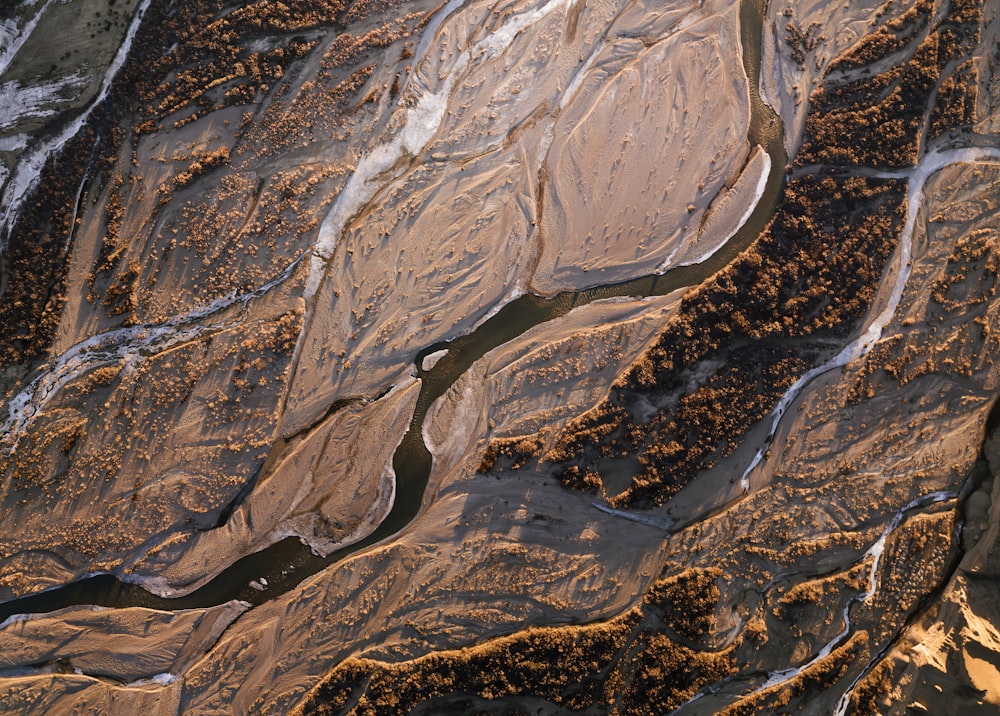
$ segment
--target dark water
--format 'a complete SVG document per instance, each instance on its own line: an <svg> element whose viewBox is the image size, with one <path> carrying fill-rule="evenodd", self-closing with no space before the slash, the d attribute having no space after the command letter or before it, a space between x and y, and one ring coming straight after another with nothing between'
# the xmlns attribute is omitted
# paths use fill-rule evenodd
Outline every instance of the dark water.
<svg viewBox="0 0 1000 716"><path fill-rule="evenodd" d="M124 583L112 575L98 575L47 591L0 604L0 621L17 613L42 613L77 605L116 607L139 606L167 610L211 607L236 598L258 605L289 591L306 578L347 557L395 535L417 516L431 469L431 456L422 440L422 425L428 409L481 355L508 342L535 326L562 316L575 307L611 297L665 295L677 289L700 283L730 262L754 240L769 222L783 190L787 157L783 148L781 119L761 101L758 91L764 0L743 0L741 7L741 34L745 72L750 79L751 121L747 139L763 146L771 157L772 169L760 202L743 228L705 263L671 269L666 275L649 275L624 282L600 285L580 291L564 292L551 297L525 295L508 304L471 334L427 347L414 358L418 367L425 355L446 347L449 352L429 371L421 372L421 387L411 424L394 454L393 463L397 478L395 503L387 517L369 537L324 558L316 556L296 538L289 538L237 561L204 586L184 597L160 598L137 585ZM249 586L250 581L265 579L268 586L262 591Z"/></svg>

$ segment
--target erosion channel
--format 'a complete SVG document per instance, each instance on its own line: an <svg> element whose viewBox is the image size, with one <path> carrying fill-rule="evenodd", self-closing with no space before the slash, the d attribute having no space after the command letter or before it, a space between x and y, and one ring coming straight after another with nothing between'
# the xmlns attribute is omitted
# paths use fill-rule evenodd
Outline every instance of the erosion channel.
<svg viewBox="0 0 1000 716"><path fill-rule="evenodd" d="M469 334L424 348L415 358L421 388L411 422L393 457L397 492L390 512L375 531L362 540L320 558L298 539L292 536L237 561L205 585L184 596L165 599L109 574L99 574L62 586L0 604L0 622L15 614L48 612L77 605L95 605L118 608L137 606L166 610L205 608L236 599L258 605L289 591L307 577L355 553L389 539L405 528L418 514L433 462L421 436L426 411L473 363L489 351L512 340L534 326L558 318L574 308L599 299L666 295L676 290L703 282L744 250L767 225L782 194L787 163L781 118L758 95L765 0L742 0L740 18L743 65L748 79L751 113L748 135L749 146L760 145L768 152L771 167L762 196L747 221L728 242L704 262L673 268L663 275L647 275L624 282L594 286L585 290L562 292L550 297L526 294L509 303ZM424 356L444 349L448 352L427 372L420 369ZM322 415L324 419L344 404L342 399ZM249 586L254 581L268 586L263 590Z"/></svg>

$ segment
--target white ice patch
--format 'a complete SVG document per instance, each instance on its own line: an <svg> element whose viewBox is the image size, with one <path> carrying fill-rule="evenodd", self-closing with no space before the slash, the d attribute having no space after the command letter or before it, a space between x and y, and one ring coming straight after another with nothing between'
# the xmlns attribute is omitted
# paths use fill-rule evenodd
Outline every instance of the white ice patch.
<svg viewBox="0 0 1000 716"><path fill-rule="evenodd" d="M535 172L541 171L552 145L554 141L554 132L555 120L548 123L539 143Z"/></svg>
<svg viewBox="0 0 1000 716"><path fill-rule="evenodd" d="M561 96L559 103L560 110L564 110L575 97L580 87L587 76L596 59L604 49L604 44L598 44L591 52L585 61L577 70Z"/></svg>
<svg viewBox="0 0 1000 716"><path fill-rule="evenodd" d="M437 363L448 354L449 350L447 349L441 349L424 356L421 365L421 371L426 372L432 370Z"/></svg>
<svg viewBox="0 0 1000 716"><path fill-rule="evenodd" d="M884 530L880 537L869 549L862 558L862 562L870 556L874 558L869 577L869 586L867 592L857 600L865 603L875 594L877 573L887 537L900 525L906 512L915 508L957 498L959 493L950 491L940 491L914 499L898 512L889 527ZM845 716L850 698L858 684L868 670L864 669L854 680L841 696L836 705L834 716Z"/></svg>
<svg viewBox="0 0 1000 716"><path fill-rule="evenodd" d="M415 55L417 59L415 66L421 62L426 56L430 45L436 35L439 28L442 23L451 16L454 12L465 4L466 0L450 0L441 11L436 13L424 30L416 51Z"/></svg>
<svg viewBox="0 0 1000 716"><path fill-rule="evenodd" d="M772 33L772 48L770 53L773 57L773 78L775 91L780 97L780 93L782 85L781 56L777 33ZM777 97L770 97L767 90L767 84L764 80L762 71L760 80L758 84L758 93L763 103L772 109L775 113L780 115L780 105ZM765 55L768 54L765 47Z"/></svg>
<svg viewBox="0 0 1000 716"><path fill-rule="evenodd" d="M658 528L667 531L671 531L675 525L675 521L668 517L660 517L653 515L649 515L622 509L614 508L594 501L592 505L599 510L608 514L626 519L630 521Z"/></svg>
<svg viewBox="0 0 1000 716"><path fill-rule="evenodd" d="M30 138L27 134L13 134L0 137L0 152L11 152L23 150L27 145Z"/></svg>
<svg viewBox="0 0 1000 716"><path fill-rule="evenodd" d="M125 684L125 687L136 687L151 686L155 685L160 686L168 686L179 680L179 676L168 672L164 672L148 678L141 679Z"/></svg>
<svg viewBox="0 0 1000 716"><path fill-rule="evenodd" d="M38 615L23 613L17 613L19 614L14 614L8 617L2 622L0 622L0 631L15 624L23 623L35 618Z"/></svg>
<svg viewBox="0 0 1000 716"><path fill-rule="evenodd" d="M59 104L74 99L78 90L87 84L87 79L78 73L47 83L24 86L19 81L0 82L0 131L16 125L25 118L34 117L42 118L55 115Z"/></svg>
<svg viewBox="0 0 1000 716"><path fill-rule="evenodd" d="M850 632L850 609L854 604L867 601L874 594L875 584L880 559L887 537L899 527L908 512L914 509L956 498L957 492L939 491L923 496L917 497L897 511L889 526L883 531L879 539L860 557L858 564L864 563L870 556L875 558L870 569L869 587L867 591L848 600L842 611L843 628L836 636L824 645L816 655L801 666L771 672L764 684L743 697L752 696L762 691L787 682L796 677L826 657L838 646ZM852 692L866 672L862 671L843 694L836 707L835 716L844 716ZM696 693L682 707L699 700L708 694L716 691L717 686ZM769 590L776 580L772 580L764 590Z"/></svg>
<svg viewBox="0 0 1000 716"><path fill-rule="evenodd" d="M160 575L156 576L147 576L135 574L136 573L122 573L119 577L120 581L124 583L137 585L146 591L162 598L171 598L178 596L178 592L169 583L166 578Z"/></svg>
<svg viewBox="0 0 1000 716"><path fill-rule="evenodd" d="M568 6L567 0L553 0L529 12L514 16L510 21L504 24L495 32L476 45L486 51L488 57L493 58L497 57L507 50L517 35L527 28L548 16L555 10Z"/></svg>
<svg viewBox="0 0 1000 716"><path fill-rule="evenodd" d="M18 48L16 46L22 35L21 29L16 21L12 19L7 19L0 23L0 47L5 48L0 54L0 76L10 61L16 54Z"/></svg>

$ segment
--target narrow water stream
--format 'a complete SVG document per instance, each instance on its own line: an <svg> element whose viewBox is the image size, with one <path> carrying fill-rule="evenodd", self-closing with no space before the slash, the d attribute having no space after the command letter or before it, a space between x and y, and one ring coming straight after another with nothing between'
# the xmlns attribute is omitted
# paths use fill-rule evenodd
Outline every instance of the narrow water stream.
<svg viewBox="0 0 1000 716"><path fill-rule="evenodd" d="M757 237L769 221L784 189L786 158L781 120L759 97L758 84L765 0L742 0L740 17L744 68L750 80L751 120L747 138L752 145L759 144L770 154L771 168L764 191L750 218L729 241L704 263L675 268L663 275L649 275L620 283L602 285L579 291L564 292L548 298L527 294L509 303L470 334L425 348L414 359L419 367L424 356L446 347L447 352L429 371L421 372L421 389L410 425L393 457L397 480L395 501L389 515L369 537L324 557L316 556L296 538L288 538L235 562L211 581L184 597L161 598L134 584L124 583L111 574L96 575L50 590L0 604L0 621L18 613L42 613L77 605L97 605L111 607L141 606L166 610L204 608L237 599L257 605L283 594L311 575L347 557L390 538L406 527L418 514L431 469L432 458L422 439L422 425L428 409L479 357L537 325L562 316L575 307L600 299L627 296L639 297L665 295L677 289L699 284L730 262ZM268 584L265 590L251 588L250 581Z"/></svg>
<svg viewBox="0 0 1000 716"><path fill-rule="evenodd" d="M40 179L45 163L57 155L68 142L81 131L91 114L108 96L112 83L128 57L131 47L151 0L143 0L135 11L122 43L105 74L97 96L89 103L83 111L53 137L28 150L19 158L0 199L0 253L4 249L19 213L22 203Z"/></svg>
<svg viewBox="0 0 1000 716"><path fill-rule="evenodd" d="M738 699L744 699L785 684L798 677L828 657L835 650L848 641L852 630L851 613L855 606L866 603L875 595L882 556L888 539L910 516L939 503L960 499L963 488L951 490L942 490L919 496L897 510L878 538L853 564L863 564L870 560L867 589L849 598L842 608L840 616L842 628L813 655L798 666L779 670L762 675L758 672L750 674L743 673L721 680L700 691L674 711L673 714L704 713L699 702L706 697L720 693L730 694L729 704L733 702L730 691L732 686L738 684L751 684L750 690L738 694ZM845 708L851 691L861 677L859 676L838 703L836 716L843 716L842 703ZM722 708L720 703L714 702L704 706L713 713Z"/></svg>

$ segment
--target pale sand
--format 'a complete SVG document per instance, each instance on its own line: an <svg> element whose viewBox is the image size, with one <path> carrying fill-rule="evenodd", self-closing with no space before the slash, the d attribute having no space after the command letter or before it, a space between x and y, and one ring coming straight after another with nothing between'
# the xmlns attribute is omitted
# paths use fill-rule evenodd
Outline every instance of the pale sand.
<svg viewBox="0 0 1000 716"><path fill-rule="evenodd" d="M513 37L502 53L480 39L486 31L472 20L484 11L473 6L444 21L437 32L446 49L418 59L414 71L432 92L454 86L436 136L421 147L424 161L371 178L364 191L373 197L345 226L341 238L327 238L331 258L316 287L311 321L302 341L282 429L291 430L337 395L372 395L399 376L418 349L446 337L468 332L501 304L528 288L545 293L624 279L659 269L684 241L668 224L689 225L692 236L714 195L737 177L746 156L747 92L736 37L734 8L719 6L702 11L665 13L650 27L658 39L649 49L627 36L639 7L613 21L609 8L580 8L576 34L554 41L567 19L563 9L546 10L533 25ZM585 221L596 213L616 222L605 236L587 236L566 220ZM705 64L716 68L711 97L705 85L683 81ZM718 86L726 88L726 112L684 111L684 106L716 107ZM466 44L478 40L485 56L464 70ZM379 138L369 152L399 152L394 142ZM424 116L402 115L405 131ZM627 91L637 92L635 102L614 98ZM662 111L675 118L664 135ZM617 178L610 187L600 182L609 171ZM608 132L621 136L621 142L606 143ZM660 187L683 182L665 194Z"/></svg>
<svg viewBox="0 0 1000 716"><path fill-rule="evenodd" d="M746 223L760 202L771 171L781 171L780 167L773 167L769 156L761 146L755 144L744 167L732 184L724 186L715 197L703 217L696 236L686 241L669 263L676 265L688 265L706 261L727 243Z"/></svg>
<svg viewBox="0 0 1000 716"><path fill-rule="evenodd" d="M361 652L391 660L414 652L415 639L402 629L376 639L370 630L404 614L425 615L418 632L428 646L460 643L475 630L503 631L505 624L534 620L558 599L571 600L559 607L562 614L575 613L570 604L586 604L587 590L562 592L552 580L554 564L541 573L527 567L536 559L545 562L554 546L569 544L554 538L575 523L578 549L593 535L612 534L619 549L609 554L590 546L598 570L626 567L634 539L660 544L655 557L679 569L686 565L722 566L729 582L717 611L719 641L729 629L763 620L777 649L743 653L752 668L772 670L805 660L843 627L834 617L856 590L835 588L809 617L796 617L794 632L770 613L781 608L783 596L793 584L812 582L817 551L822 554L821 567L853 585L855 561L874 542L898 508L923 493L956 488L978 455L977 435L989 403L942 374L914 378L901 388L878 376L880 396L856 403L846 401L847 390L859 379L858 366L853 365L802 394L802 407L779 435L764 470L767 482L731 509L670 535L659 529L597 514L584 497L560 491L545 480L511 481L489 479L488 493L480 493L471 470L479 459L475 449L464 462L467 478L439 487L434 501L401 540L381 555L361 556L337 569L335 582L358 584L352 596L365 605L352 622ZM854 625L867 624L875 641L892 637L891 625L881 625L888 604L911 605L928 582L938 578L949 538L938 517L915 517L904 521L898 533L890 533L875 584L881 586L874 601L851 612ZM457 560L441 553L444 545L463 545L459 566L496 559L491 579L523 569L532 579L491 583L489 591L509 592L504 609L463 610L460 623L449 618L456 593L481 595L471 570L445 578L440 571ZM243 683L253 667L233 664L256 629L285 622L274 604L248 614L241 623L249 628L192 674L193 706L206 707L216 687L205 680L214 663L230 665L232 683ZM487 429L488 417L460 405L476 406L473 393L455 386L455 399L442 399L439 419L451 419L475 433ZM925 539L932 558L927 571L913 572L903 547L909 539ZM431 443L444 447L443 436L450 438L445 452L453 456L468 439L457 437L454 428L430 433ZM410 572L435 574L433 579L414 578L409 584L415 597L403 599L394 562ZM320 598L328 609L331 592L320 588L316 578L291 603ZM904 293L898 316L925 299L927 289L917 285ZM974 375L989 385L997 373L985 362ZM913 413L900 433L899 405L913 405ZM923 266L942 266L938 256L922 255L913 275ZM895 332L913 328L890 322L883 340L890 341ZM364 594L395 595L392 606ZM706 700L694 711L713 711L719 702ZM447 584L456 589L447 600L436 596ZM761 590L770 583L773 588L761 599L745 589ZM564 551L559 562L572 572L574 563ZM538 541L539 549L526 552L516 546ZM522 592L537 580L542 580L544 590ZM914 445L906 435L934 435ZM290 700L301 682L288 678ZM441 541L429 537L443 529L452 536ZM557 503L545 502L549 488L559 497ZM965 350L958 342L950 344L954 356ZM264 686L246 685L247 698ZM947 252L950 240L932 244ZM800 537L803 524L810 526L808 538ZM519 535L515 544L506 543L507 534ZM290 703L277 696L274 709ZM522 411L512 411L508 420L517 420ZM625 569L635 579L636 566Z"/></svg>
<svg viewBox="0 0 1000 716"><path fill-rule="evenodd" d="M148 584L148 589L164 596L175 596L193 591L231 564L234 556L254 553L285 537L294 535L309 544L314 553L325 555L365 538L380 524L393 504L395 478L391 465L393 453L410 420L420 386L412 380L374 403L348 405L284 446L273 464L269 460L251 494L240 504L221 528L197 532L155 547L130 566L127 580Z"/></svg>
<svg viewBox="0 0 1000 716"><path fill-rule="evenodd" d="M733 5L704 19L696 18L648 49L637 40L623 38L596 56L582 83L579 98L564 108L555 125L554 136L544 167L552 182L546 190L540 233L541 251L530 285L541 293L552 293L567 286L581 287L664 270L698 233L699 224L713 197L739 173L746 156L746 133L749 120L749 102L738 37L738 5Z"/></svg>
<svg viewBox="0 0 1000 716"><path fill-rule="evenodd" d="M436 460L421 514L402 534L383 547L368 550L309 580L290 594L251 612L247 623L222 642L222 651L233 658L230 668L251 681L246 697L266 683L275 709L285 708L312 678L305 672L276 673L270 664L274 654L269 646L247 663L239 656L258 629L283 631L282 650L293 640L309 653L338 659L354 653L393 660L468 643L487 635L507 633L526 623L571 620L587 621L623 610L652 578L662 557L658 547L665 535L661 530L606 518L591 505L592 497L568 492L545 476L500 480L475 474L490 419L500 435L535 429L538 419L555 420L571 417L562 407L568 399L587 405L600 399L620 369L640 351L676 304L677 296L647 301L614 301L591 304L535 330L484 357L436 404L424 428ZM605 347L604 352L584 358L601 366L593 371L573 347L582 339ZM484 415L477 395L484 378L492 388L497 408ZM332 616L308 628L301 618L311 619L312 606L299 614L295 604L320 605ZM195 685L191 705L201 709L215 702L216 696ZM193 683L206 685L207 672L198 671ZM243 708L251 703L238 694L235 707Z"/></svg>
<svg viewBox="0 0 1000 716"><path fill-rule="evenodd" d="M539 326L484 356L432 406L424 423L425 442L434 456L436 479L445 479L458 465L473 464L485 451L486 442L492 438L554 436L561 425L601 400L620 371L636 358L679 305L681 290L664 297L644 300L614 300L597 302L574 310L561 319Z"/></svg>
<svg viewBox="0 0 1000 716"><path fill-rule="evenodd" d="M718 4L684 18L685 9L634 7L611 23L612 9L558 4L512 21L477 5L441 19L434 38L412 63L430 95L446 86L453 92L434 136L378 177L369 203L347 220L320 275L305 261L265 295L195 320L193 334L153 356L134 350L114 359L105 385L77 376L47 403L33 430L61 438L41 448L46 479L61 473L61 442L89 417L81 449L105 481L71 478L45 516L18 509L13 491L4 495L4 520L16 513L18 540L0 569L14 593L52 585L95 568L153 570L155 558L172 554L164 590L202 582L224 565L217 549L241 554L287 532L309 533L320 550L360 534L383 515L387 460L417 389L408 379L418 349L472 329L514 294L530 287L555 289L631 275L637 265L661 267L683 238L627 234L644 193L634 178L670 183L649 160L687 162L666 211L694 237L713 201L726 206L727 228L742 216L728 196L752 197L758 159L747 160L741 78L732 7ZM886 538L877 571L865 556L901 508L923 493L956 489L976 458L983 422L1000 379L975 318L997 325L989 273L972 267L946 293L948 307L931 299L957 241L995 224L996 171L955 168L928 183L929 206L920 213L910 280L876 350L810 385L798 398L744 499L732 485L757 446L753 438L654 517L733 507L668 531L599 512L589 496L567 491L544 473L500 480L475 473L489 437L532 435L593 405L670 316L678 297L594 304L537 328L480 360L435 407L425 429L436 465L420 516L399 538L345 561L238 619L206 656L177 666L179 642L199 643L197 618L211 622L221 609L176 616L128 611L129 644L160 659L143 667L100 661L117 647L97 633L80 653L19 646L19 668L68 653L94 675L30 673L3 678L4 707L23 697L37 709L91 709L286 711L338 660L356 653L393 661L539 624L607 619L632 606L664 565L724 567L713 644L747 628L762 629L772 647L739 653L746 670L780 670L805 663L839 632L842 609L873 580L879 590L850 617L876 650L895 636L886 615L906 611L943 575L952 502L908 519ZM238 150L223 123L210 116L140 145L140 172L124 220L131 234L125 261L139 260L147 286L137 297L135 319L156 326L273 279L307 248L365 152L391 146L409 116L383 97L349 121L356 143L325 137L315 164L303 165L302 154L263 157L264 138L248 137ZM611 93L645 92L669 113L677 96L678 133L607 145ZM186 519L206 528L278 437L286 437L312 425L266 475L226 528L195 539ZM794 17L841 29L813 54L821 59L854 42L873 8L823 10L817 3ZM111 324L84 300L85 281L75 280L57 346L62 352ZM153 219L154 196L203 153L230 143L234 160L178 193ZM706 110L684 119L680 108L710 101L673 75L700 78L706 62L718 63L720 87L736 106L726 124ZM307 322L297 353L261 350L257 340L285 314ZM82 216L73 273L96 257L103 197ZM608 232L590 242L574 218L584 199L601 208ZM252 227L279 207L286 220L271 246L252 246ZM203 228L219 242L166 249L180 224ZM104 611L38 623L54 631L82 623L105 629ZM376 396L393 384L396 392L320 420L336 398ZM180 677L122 687L103 678L104 671L152 678L176 668ZM781 102L788 138L794 147L805 111ZM351 458L366 469L333 487L323 481ZM126 536L79 553L66 536ZM813 55L780 91L811 87ZM971 682L991 675L980 652L964 662ZM877 369L905 349L900 382ZM387 51L379 59L382 80L404 65ZM981 643L993 647L969 608L961 614ZM460 78L454 71L469 46L481 52ZM929 641L935 665L948 657L948 640ZM640 26L655 35L649 47L628 37ZM621 113L636 123L646 108L637 100ZM258 357L249 396L236 389ZM789 594L822 594L797 611ZM217 235L207 203L226 209ZM300 300L310 276L318 277L313 301ZM358 444L344 440L374 430L381 439ZM345 521L339 533L317 524L334 516ZM635 240L646 241L647 256L627 254ZM729 697L692 704L711 712ZM302 484L301 465L324 475ZM261 205L253 205L257 177L264 179ZM697 121L712 122L692 145ZM305 94L303 76L289 82ZM105 470L108 454L122 459Z"/></svg>
<svg viewBox="0 0 1000 716"><path fill-rule="evenodd" d="M300 648L326 660L361 653L388 658L426 653L427 649L461 645L490 634L509 632L528 620L540 623L571 618L586 621L623 610L652 578L662 557L656 546L664 538L661 530L604 518L586 495L569 493L549 479L498 481L468 472L466 465L479 457L474 449L456 466L451 452L439 453L423 513L403 535L384 547L369 550L304 583L292 592L248 613L252 620L222 637L223 653L235 648L229 668L246 680L233 708L249 707L254 689L267 689L279 710L316 677L296 667L285 675L273 671L275 649ZM597 401L617 374L646 344L679 300L675 296L647 301L602 301L579 309L488 355L479 365L487 368L500 412L492 413L499 431L521 430L565 404L553 395L557 388L587 404ZM476 424L486 430L486 421L456 422L453 398L440 399L429 434L461 436ZM586 357L601 366L582 365L574 345L588 334L590 342L606 345L606 353ZM448 394L459 398L480 381L478 367ZM188 708L199 708L215 695L191 693ZM331 617L314 623L313 609L322 603ZM485 562L496 564L496 570L470 569ZM194 684L203 683L200 668L195 668ZM382 399L369 408L385 411ZM524 380L531 380L535 387L525 391ZM162 638L150 633L151 645ZM407 624L424 624L416 632ZM290 463L301 450L289 453ZM425 620L433 612L434 625ZM298 444L305 449L310 437ZM253 664L244 661L253 652Z"/></svg>

